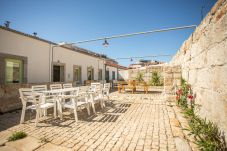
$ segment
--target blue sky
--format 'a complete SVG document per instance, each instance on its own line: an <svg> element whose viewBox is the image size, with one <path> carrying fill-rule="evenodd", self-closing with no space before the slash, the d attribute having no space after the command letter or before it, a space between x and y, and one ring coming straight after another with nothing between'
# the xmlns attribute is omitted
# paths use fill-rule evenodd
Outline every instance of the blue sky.
<svg viewBox="0 0 227 151"><path fill-rule="evenodd" d="M156 29L166 28L193 24L198 25L201 21L201 7L206 6L203 10L203 14L206 15L217 0L41 0L37 1L31 0L1 0L0 7L0 23L3 24L5 20L12 21L11 28L30 34L37 32L39 37L55 42L60 42L62 41L71 42L115 35L135 32L146 31ZM175 54L182 44L195 29L187 29L185 30L173 31L162 33L156 33L149 35L142 35L133 37L114 39L108 41L110 45L106 48L102 46L102 41L80 44L79 46L99 53L103 53L113 58L140 56L145 56L163 54ZM134 58L134 61L126 60L116 60L121 64L126 66L137 61ZM168 61L170 58L160 58L143 58L147 59Z"/></svg>

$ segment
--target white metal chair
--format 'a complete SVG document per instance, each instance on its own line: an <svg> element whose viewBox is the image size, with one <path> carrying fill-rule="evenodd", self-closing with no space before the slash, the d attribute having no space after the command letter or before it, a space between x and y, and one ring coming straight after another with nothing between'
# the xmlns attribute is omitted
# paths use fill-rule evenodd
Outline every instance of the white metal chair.
<svg viewBox="0 0 227 151"><path fill-rule="evenodd" d="M90 112L88 100L88 96L86 92L79 92L79 86L78 88L74 90L69 94L71 95L59 95L59 99L63 100L68 99L69 99L71 100L64 103L64 108L72 109L74 112L74 116L76 123L78 120L77 112L78 108L85 107L86 107L88 115L90 115ZM61 116L62 114L62 107L61 109Z"/></svg>
<svg viewBox="0 0 227 151"><path fill-rule="evenodd" d="M90 95L90 97L88 101L91 105L94 113L96 113L95 107L95 103L98 103L99 102L101 106L102 109L104 107L103 96L102 90L103 88L101 84L99 83L100 84L95 84L91 85L90 91L88 92Z"/></svg>
<svg viewBox="0 0 227 151"><path fill-rule="evenodd" d="M109 100L110 84L111 83L105 83L103 89L103 97L105 97L105 95L108 99ZM105 102L104 105L105 107Z"/></svg>
<svg viewBox="0 0 227 151"><path fill-rule="evenodd" d="M32 92L35 93L44 95L43 92L47 91L47 85L36 85L32 86ZM44 97L45 96L41 97L42 104L43 103L49 103L47 102L54 103L55 102L54 98L50 96L50 93L49 95ZM47 109L44 110L44 115L46 116L47 113Z"/></svg>
<svg viewBox="0 0 227 151"><path fill-rule="evenodd" d="M63 84L63 86L64 90L66 88L72 88L72 86L73 88L72 83L67 83Z"/></svg>
<svg viewBox="0 0 227 151"><path fill-rule="evenodd" d="M56 103L45 103L42 101L45 96L39 95L36 94L38 93L34 93L33 94L32 89L28 88L20 88L19 90L20 98L22 102L22 110L20 123L24 123L25 113L27 109L36 110L36 117L35 126L37 126L39 119L42 114L41 115L41 110L45 110L50 108L54 108L54 117L56 117Z"/></svg>
<svg viewBox="0 0 227 151"><path fill-rule="evenodd" d="M60 84L51 84L50 87L51 90L62 89L62 85Z"/></svg>

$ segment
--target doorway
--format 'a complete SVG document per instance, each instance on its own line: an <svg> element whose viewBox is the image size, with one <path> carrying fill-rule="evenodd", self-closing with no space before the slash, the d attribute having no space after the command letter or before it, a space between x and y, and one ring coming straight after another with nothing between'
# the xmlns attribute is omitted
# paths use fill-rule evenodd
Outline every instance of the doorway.
<svg viewBox="0 0 227 151"><path fill-rule="evenodd" d="M64 65L53 65L53 82L64 82Z"/></svg>

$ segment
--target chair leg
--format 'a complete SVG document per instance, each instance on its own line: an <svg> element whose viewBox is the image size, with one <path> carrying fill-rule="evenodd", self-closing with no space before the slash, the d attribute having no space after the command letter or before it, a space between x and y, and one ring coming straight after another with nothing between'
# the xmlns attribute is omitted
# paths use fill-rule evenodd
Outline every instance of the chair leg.
<svg viewBox="0 0 227 151"><path fill-rule="evenodd" d="M74 113L75 121L78 122L78 119L76 107L74 107Z"/></svg>
<svg viewBox="0 0 227 151"><path fill-rule="evenodd" d="M86 107L88 115L90 116L90 107L88 103L86 106Z"/></svg>
<svg viewBox="0 0 227 151"><path fill-rule="evenodd" d="M95 106L93 102L91 104L93 111L93 113L97 114L96 113Z"/></svg>
<svg viewBox="0 0 227 151"><path fill-rule="evenodd" d="M21 116L21 118L20 123L24 123L25 114L26 108L26 107L27 106L23 105Z"/></svg>
<svg viewBox="0 0 227 151"><path fill-rule="evenodd" d="M56 109L57 105L55 101L54 103L54 118L56 118Z"/></svg>
<svg viewBox="0 0 227 151"><path fill-rule="evenodd" d="M46 118L47 114L47 109L44 109L44 115Z"/></svg>
<svg viewBox="0 0 227 151"><path fill-rule="evenodd" d="M40 114L40 110L38 108L36 111L36 115L35 126L39 125L38 124Z"/></svg>

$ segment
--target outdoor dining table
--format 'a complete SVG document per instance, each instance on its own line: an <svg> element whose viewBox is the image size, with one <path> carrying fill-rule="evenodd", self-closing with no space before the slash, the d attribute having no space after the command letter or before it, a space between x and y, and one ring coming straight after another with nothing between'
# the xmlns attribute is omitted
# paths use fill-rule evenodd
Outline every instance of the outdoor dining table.
<svg viewBox="0 0 227 151"><path fill-rule="evenodd" d="M75 87L72 87L74 88L70 88L58 89L50 90L42 91L41 93L44 95L51 95L53 98L55 103L57 103L57 113L60 117L61 120L62 118L62 98L69 98L73 96L71 95L65 95L65 93L70 92L76 91L79 88Z"/></svg>

